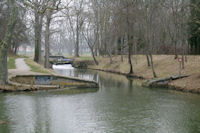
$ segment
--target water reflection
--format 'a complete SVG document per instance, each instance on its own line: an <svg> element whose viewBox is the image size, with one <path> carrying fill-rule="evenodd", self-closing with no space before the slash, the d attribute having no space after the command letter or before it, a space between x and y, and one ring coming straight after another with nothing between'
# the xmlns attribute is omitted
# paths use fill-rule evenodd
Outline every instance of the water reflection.
<svg viewBox="0 0 200 133"><path fill-rule="evenodd" d="M96 93L88 93L76 95L51 95L51 93L43 92L8 94L0 94L0 121L5 120L9 122L5 125L0 125L0 133L34 133L38 132L47 133L88 133L93 132L97 133L108 132L108 133L125 132L144 133L142 132L153 133L196 133L200 132L200 96L191 94L177 93L165 90L153 90L139 87L136 80L128 80L126 77L102 72L91 71L87 70L67 69L57 65L56 72L68 76L73 76L98 81L100 85L100 90Z"/></svg>

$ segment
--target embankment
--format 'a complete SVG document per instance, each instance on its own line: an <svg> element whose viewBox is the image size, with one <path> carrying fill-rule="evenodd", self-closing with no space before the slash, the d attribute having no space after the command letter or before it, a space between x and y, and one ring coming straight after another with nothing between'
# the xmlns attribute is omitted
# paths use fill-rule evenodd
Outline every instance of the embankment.
<svg viewBox="0 0 200 133"><path fill-rule="evenodd" d="M125 75L130 77L134 77L149 80L155 80L153 77L151 67L148 67L147 64L146 60L146 56L142 55L133 55L132 58L134 73L135 74L129 75L129 66L127 57L125 55L123 61L121 61L121 57L119 56L115 56L111 59L114 61L110 64L110 59L107 57L98 57L99 64L98 66L93 62L92 58L87 57L75 58L74 61L74 67L82 68L86 68L96 70L115 73ZM200 92L200 56L187 56L187 60L185 63L185 68L181 71L182 75L188 75L190 76L184 78L173 80L170 81L167 85L168 88L181 91L187 92L191 92L195 93ZM179 64L178 60L175 60L173 55L154 55L153 57L155 69L158 79L162 78L171 77L174 75L178 75L179 73Z"/></svg>

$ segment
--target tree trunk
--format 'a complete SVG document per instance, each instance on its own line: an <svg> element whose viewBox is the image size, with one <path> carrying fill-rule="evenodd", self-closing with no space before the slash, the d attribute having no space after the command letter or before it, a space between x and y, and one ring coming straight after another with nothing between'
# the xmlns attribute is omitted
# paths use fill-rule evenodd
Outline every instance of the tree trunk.
<svg viewBox="0 0 200 133"><path fill-rule="evenodd" d="M148 54L146 54L147 62L148 67L150 67L150 62Z"/></svg>
<svg viewBox="0 0 200 133"><path fill-rule="evenodd" d="M28 46L24 45L24 53L25 57L27 53L26 54L27 50L26 52L27 48L27 47Z"/></svg>
<svg viewBox="0 0 200 133"><path fill-rule="evenodd" d="M7 54L9 46L10 43L12 39L13 33L15 27L16 21L16 13L17 11L14 4L15 2L16 1L12 0L10 4L11 4L11 12L8 23L7 28L4 39L1 41L0 46L0 84L3 85L7 84L8 80L8 71Z"/></svg>
<svg viewBox="0 0 200 133"><path fill-rule="evenodd" d="M92 55L94 61L97 66L99 64L97 60L96 59L95 54L93 50L94 49L90 47L90 48Z"/></svg>
<svg viewBox="0 0 200 133"><path fill-rule="evenodd" d="M124 59L123 58L123 49L121 45L121 54L120 52L121 56L121 61L122 63Z"/></svg>
<svg viewBox="0 0 200 133"><path fill-rule="evenodd" d="M128 48L129 46L128 53L128 60L130 68L129 74L133 74L133 67L131 58L132 54L132 50L133 46L132 42L133 38L132 36L130 37L129 33L128 35Z"/></svg>
<svg viewBox="0 0 200 133"><path fill-rule="evenodd" d="M182 57L182 69L186 68L185 67L184 65L185 63L184 56L184 52L183 50Z"/></svg>
<svg viewBox="0 0 200 133"><path fill-rule="evenodd" d="M34 29L35 35L35 50L34 61L38 63L41 63L41 36L42 28L43 16L41 15L36 11L35 12L35 25Z"/></svg>
<svg viewBox="0 0 200 133"><path fill-rule="evenodd" d="M175 54L174 52L175 56L174 59L177 59L178 58L177 49L177 42L175 40L175 49L174 50Z"/></svg>
<svg viewBox="0 0 200 133"><path fill-rule="evenodd" d="M124 61L123 56L123 52L124 40L125 40L123 36L121 48L121 62L123 62Z"/></svg>
<svg viewBox="0 0 200 133"><path fill-rule="evenodd" d="M128 60L130 68L129 74L133 74L133 68L131 58L131 49L129 47L128 58L129 62Z"/></svg>
<svg viewBox="0 0 200 133"><path fill-rule="evenodd" d="M34 29L35 35L35 51L34 60L35 62L39 62L39 41L38 37L39 23L39 16L36 10L35 12L35 25Z"/></svg>
<svg viewBox="0 0 200 133"><path fill-rule="evenodd" d="M111 65L113 61L112 60L112 54L108 49L106 50L108 55L110 59L110 63Z"/></svg>
<svg viewBox="0 0 200 133"><path fill-rule="evenodd" d="M50 43L49 45L50 33L50 27L51 17L49 13L47 13L47 18L46 22L47 20L46 25L45 40L45 68L49 68L50 67L49 60L49 55L50 49L49 51L50 47L49 49L50 45L49 47Z"/></svg>
<svg viewBox="0 0 200 133"><path fill-rule="evenodd" d="M79 57L79 19L77 14L76 30L76 37L75 50L75 57Z"/></svg>
<svg viewBox="0 0 200 133"><path fill-rule="evenodd" d="M133 74L133 69L131 57L132 47L133 49L132 45L133 46L132 42L133 43L132 39L133 41L133 36L130 35L130 29L129 14L129 7L127 7L127 11L126 9L127 14L126 18L127 28L127 34L128 48L128 60L130 68L129 74ZM127 5L128 6L128 2Z"/></svg>
<svg viewBox="0 0 200 133"><path fill-rule="evenodd" d="M153 60L152 53L150 51L150 56L152 69L154 79L155 78L157 78L157 76L155 72Z"/></svg>
<svg viewBox="0 0 200 133"><path fill-rule="evenodd" d="M185 55L185 51L184 46L185 42L183 38L182 40L182 69L183 69L186 67L184 66L185 62L184 57Z"/></svg>
<svg viewBox="0 0 200 133"><path fill-rule="evenodd" d="M14 54L17 55L18 46L16 45L14 49Z"/></svg>
<svg viewBox="0 0 200 133"><path fill-rule="evenodd" d="M0 85L5 85L7 83L8 79L8 75L7 60L7 51L4 49L0 49Z"/></svg>

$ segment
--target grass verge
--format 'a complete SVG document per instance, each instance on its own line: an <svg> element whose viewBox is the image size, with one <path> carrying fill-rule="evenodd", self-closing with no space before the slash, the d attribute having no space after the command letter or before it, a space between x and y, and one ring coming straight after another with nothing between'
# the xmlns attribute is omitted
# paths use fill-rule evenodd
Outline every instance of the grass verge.
<svg viewBox="0 0 200 133"><path fill-rule="evenodd" d="M26 64L32 69L30 70L34 72L41 73L49 74L53 73L53 70L50 70L43 67L42 65L38 64L32 60L28 59L25 59Z"/></svg>
<svg viewBox="0 0 200 133"><path fill-rule="evenodd" d="M16 69L15 60L18 58L29 58L27 56L19 55L9 54L8 68L9 69Z"/></svg>
<svg viewBox="0 0 200 133"><path fill-rule="evenodd" d="M8 65L8 69L16 69L15 60L17 58L13 57L9 57Z"/></svg>

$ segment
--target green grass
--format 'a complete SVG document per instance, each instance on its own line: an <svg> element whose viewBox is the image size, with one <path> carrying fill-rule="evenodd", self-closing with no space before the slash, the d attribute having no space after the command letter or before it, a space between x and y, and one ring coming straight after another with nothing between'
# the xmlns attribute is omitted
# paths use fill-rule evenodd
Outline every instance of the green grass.
<svg viewBox="0 0 200 133"><path fill-rule="evenodd" d="M8 68L9 69L16 69L15 60L17 58L13 57L9 57Z"/></svg>
<svg viewBox="0 0 200 133"><path fill-rule="evenodd" d="M32 72L44 73L46 74L53 73L49 70L44 68L42 65L38 64L35 62L29 59L25 59L26 64L30 67Z"/></svg>

